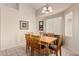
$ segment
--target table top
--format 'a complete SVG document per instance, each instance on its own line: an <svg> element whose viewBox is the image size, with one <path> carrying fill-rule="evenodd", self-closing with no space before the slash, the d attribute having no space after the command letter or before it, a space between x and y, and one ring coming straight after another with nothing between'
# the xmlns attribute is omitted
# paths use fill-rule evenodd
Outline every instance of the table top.
<svg viewBox="0 0 79 59"><path fill-rule="evenodd" d="M40 38L40 41L44 42L48 44L49 44L54 41L58 39L56 37L52 37L44 36Z"/></svg>

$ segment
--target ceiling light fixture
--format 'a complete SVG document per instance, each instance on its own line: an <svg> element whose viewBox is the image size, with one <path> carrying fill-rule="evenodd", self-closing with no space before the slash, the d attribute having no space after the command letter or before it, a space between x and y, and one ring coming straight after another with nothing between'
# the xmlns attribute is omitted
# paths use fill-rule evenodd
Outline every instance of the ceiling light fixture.
<svg viewBox="0 0 79 59"><path fill-rule="evenodd" d="M48 6L48 4L46 4L46 6L43 7L42 13L48 14L49 13L53 11L52 8L53 7Z"/></svg>

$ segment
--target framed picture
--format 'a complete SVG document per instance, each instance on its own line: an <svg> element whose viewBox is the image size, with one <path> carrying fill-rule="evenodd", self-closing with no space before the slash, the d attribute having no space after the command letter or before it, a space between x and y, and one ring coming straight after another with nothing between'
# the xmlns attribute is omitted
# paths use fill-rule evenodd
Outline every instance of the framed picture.
<svg viewBox="0 0 79 59"><path fill-rule="evenodd" d="M43 21L39 21L39 30L42 31L43 31L44 22Z"/></svg>
<svg viewBox="0 0 79 59"><path fill-rule="evenodd" d="M20 30L28 30L29 28L29 22L28 21L20 20Z"/></svg>

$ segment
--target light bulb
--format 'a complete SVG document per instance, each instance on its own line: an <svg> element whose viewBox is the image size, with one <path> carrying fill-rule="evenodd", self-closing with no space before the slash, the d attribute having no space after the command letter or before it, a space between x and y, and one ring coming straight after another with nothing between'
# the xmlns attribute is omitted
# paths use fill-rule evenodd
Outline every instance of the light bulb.
<svg viewBox="0 0 79 59"><path fill-rule="evenodd" d="M50 12L54 11L52 9L52 7L48 7L49 12Z"/></svg>
<svg viewBox="0 0 79 59"><path fill-rule="evenodd" d="M45 10L42 10L42 13L45 13Z"/></svg>
<svg viewBox="0 0 79 59"><path fill-rule="evenodd" d="M53 7L48 7L48 10L51 10L52 8Z"/></svg>
<svg viewBox="0 0 79 59"><path fill-rule="evenodd" d="M44 12L47 14L50 12L46 11Z"/></svg>
<svg viewBox="0 0 79 59"><path fill-rule="evenodd" d="M50 12L54 11L52 10L52 9L48 11Z"/></svg>
<svg viewBox="0 0 79 59"><path fill-rule="evenodd" d="M46 6L45 8L44 6L43 10L47 10Z"/></svg>

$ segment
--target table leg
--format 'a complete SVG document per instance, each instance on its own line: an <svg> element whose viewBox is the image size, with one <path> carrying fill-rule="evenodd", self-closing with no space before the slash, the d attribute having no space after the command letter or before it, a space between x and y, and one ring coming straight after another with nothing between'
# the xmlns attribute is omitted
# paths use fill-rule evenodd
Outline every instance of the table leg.
<svg viewBox="0 0 79 59"><path fill-rule="evenodd" d="M50 53L49 49L49 45L47 45L46 54L48 57L49 55L49 51Z"/></svg>
<svg viewBox="0 0 79 59"><path fill-rule="evenodd" d="M34 48L31 47L31 56L35 55L34 54Z"/></svg>

